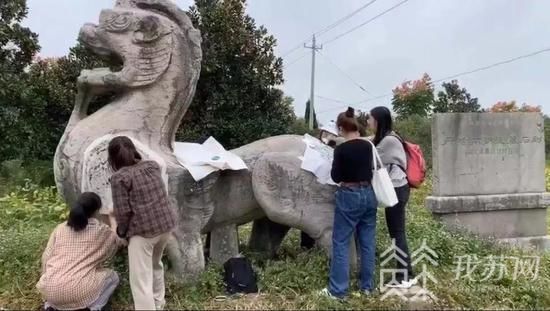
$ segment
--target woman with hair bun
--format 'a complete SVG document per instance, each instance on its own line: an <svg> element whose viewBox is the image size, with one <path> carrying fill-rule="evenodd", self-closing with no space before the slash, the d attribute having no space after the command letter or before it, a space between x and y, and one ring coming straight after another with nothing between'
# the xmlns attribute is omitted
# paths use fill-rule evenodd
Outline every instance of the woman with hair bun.
<svg viewBox="0 0 550 311"><path fill-rule="evenodd" d="M359 126L353 108L349 107L346 112L339 113L336 124L340 135L346 140L335 148L331 174L333 181L339 184L335 197L335 209L332 240L332 252L329 276L329 286L321 291L322 295L337 299L342 299L348 294L350 269L349 260L350 241L356 231L358 236L359 252L361 257L360 280L360 289L363 294L368 295L374 290L375 248L376 219L377 211L377 201L371 185L373 170L372 143L360 137Z"/></svg>

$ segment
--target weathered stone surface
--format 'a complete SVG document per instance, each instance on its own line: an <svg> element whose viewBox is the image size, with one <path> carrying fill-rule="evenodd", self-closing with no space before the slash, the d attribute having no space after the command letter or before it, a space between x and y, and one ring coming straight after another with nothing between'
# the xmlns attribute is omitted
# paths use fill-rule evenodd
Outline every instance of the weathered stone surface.
<svg viewBox="0 0 550 311"><path fill-rule="evenodd" d="M119 0L113 9L103 10L100 17L100 25L86 24L80 31L80 41L99 55L115 55L124 60L123 70L114 73L107 68L97 68L90 70L83 70L77 81L78 93L73 112L56 151L54 162L54 168L57 186L60 192L69 204L73 203L77 195L86 189L81 189L83 181L83 161L85 157L94 157L88 149L97 139L106 135L125 135L133 138L155 152L166 162L166 166L181 168L171 151L176 130L186 110L191 102L200 71L201 55L201 41L199 32L194 29L188 16L170 1L162 0ZM120 94L114 101L89 116L87 110L91 98L107 91L115 91ZM92 190L95 184L102 183L105 176L101 176L95 180L87 180ZM105 167L103 160L91 161Z"/></svg>
<svg viewBox="0 0 550 311"><path fill-rule="evenodd" d="M239 242L237 227L233 224L229 224L229 225L217 227L211 231L210 252L210 256L213 262L219 265L223 265L228 259L238 256L239 252L238 246Z"/></svg>
<svg viewBox="0 0 550 311"><path fill-rule="evenodd" d="M550 236L548 235L546 236L540 236L528 237L514 238L500 239L498 240L509 245L525 248L532 249L539 251L544 251L550 249Z"/></svg>
<svg viewBox="0 0 550 311"><path fill-rule="evenodd" d="M330 250L334 205L334 196L335 186L325 185L318 183L314 175L301 169L301 161L297 158L303 154L305 147L302 136L290 135L281 135L257 141L232 151L241 157L249 167L249 171L221 171L219 178L208 192L212 197L214 213L202 232L209 232L215 227L229 223L240 225L266 216L273 222L286 226L303 230L326 249Z"/></svg>
<svg viewBox="0 0 550 311"><path fill-rule="evenodd" d="M433 195L426 199L426 206L448 226L469 230L482 236L505 239L544 237L547 233L546 217L550 194L545 193L545 167L544 126L541 114L537 113L449 113L434 115L432 126L433 178Z"/></svg>
<svg viewBox="0 0 550 311"><path fill-rule="evenodd" d="M487 194L528 193L539 193L545 191L544 172L545 165L544 144L544 127L542 115L538 113L447 113L434 115L432 128L433 180L433 196L453 196Z"/></svg>
<svg viewBox="0 0 550 311"><path fill-rule="evenodd" d="M169 0L117 0L114 9L102 10L99 26L88 24L81 28L80 40L98 55L115 55L124 60L123 70L115 73L104 67L83 71L77 81L78 93L73 112L53 159L57 187L67 202L71 205L82 191L97 191L106 203L103 213L111 211L109 182L111 171L107 166L105 149L111 137L121 135L130 136L145 159L153 159L161 164L171 203L178 209L179 222L167 249L175 274L183 281L192 281L203 271L205 263L201 234L211 232L213 245L225 245L211 249L219 259L233 254L238 247L235 236L224 237L222 233L224 229L266 217L278 224L303 230L329 252L330 248L334 205L334 186L319 184L311 173L301 170L299 156L303 155L305 148L302 136L286 135L264 139L234 150L246 163L250 170L215 172L196 183L186 169L180 165L173 154L175 132L192 99L200 71L201 55L200 36L185 13ZM114 91L120 93L114 100L93 114L86 112L91 98L107 91Z"/></svg>
<svg viewBox="0 0 550 311"><path fill-rule="evenodd" d="M516 194L482 195L472 196L463 196L441 197L430 196L426 198L426 205L433 213L442 214L464 212L499 211L500 210L533 209L547 208L550 197L550 193L519 193Z"/></svg>
<svg viewBox="0 0 550 311"><path fill-rule="evenodd" d="M547 234L547 210L544 208L536 209L524 209L473 212L465 212L445 214L436 214L442 221L450 227L469 230L481 236L497 238L508 238L538 236L542 236Z"/></svg>

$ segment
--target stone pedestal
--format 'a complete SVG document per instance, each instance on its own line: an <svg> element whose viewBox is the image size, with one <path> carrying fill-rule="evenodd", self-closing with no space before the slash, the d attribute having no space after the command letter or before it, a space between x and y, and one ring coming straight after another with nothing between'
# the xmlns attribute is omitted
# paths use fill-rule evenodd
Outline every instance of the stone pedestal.
<svg viewBox="0 0 550 311"><path fill-rule="evenodd" d="M210 256L212 261L217 264L222 265L230 258L238 256L239 252L238 243L239 245L238 233L236 225L230 223L230 225L218 227L213 229L211 233L210 248Z"/></svg>
<svg viewBox="0 0 550 311"><path fill-rule="evenodd" d="M436 114L433 119L432 130L433 165L433 195L426 199L426 205L439 219L450 227L468 230L481 236L499 239L505 242L523 246L531 245L543 249L547 246L547 209L550 197L545 191L545 181L544 126L542 116L537 113L473 113L453 114Z"/></svg>

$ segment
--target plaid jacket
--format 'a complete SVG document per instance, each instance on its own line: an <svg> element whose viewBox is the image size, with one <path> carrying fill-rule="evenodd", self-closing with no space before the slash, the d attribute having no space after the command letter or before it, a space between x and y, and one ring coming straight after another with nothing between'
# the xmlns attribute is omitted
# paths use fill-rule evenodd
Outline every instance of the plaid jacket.
<svg viewBox="0 0 550 311"><path fill-rule="evenodd" d="M151 161L143 161L135 165L129 167L125 167L116 172L111 179L111 184L113 199L114 211L114 215L118 225L117 232L119 236L129 238L135 235L141 236L147 238L151 238L170 231L176 226L177 217L175 211L170 205L168 197L164 183L162 179L159 165L155 162Z"/></svg>
<svg viewBox="0 0 550 311"><path fill-rule="evenodd" d="M72 310L88 308L98 298L104 288L108 277L112 274L112 270L101 267L116 253L118 248L122 246L122 242L110 228L96 219L90 217L88 225L84 230L76 232L68 226L66 222L58 225L51 235L42 257L42 274L37 286L44 299L56 307L63 310Z"/></svg>

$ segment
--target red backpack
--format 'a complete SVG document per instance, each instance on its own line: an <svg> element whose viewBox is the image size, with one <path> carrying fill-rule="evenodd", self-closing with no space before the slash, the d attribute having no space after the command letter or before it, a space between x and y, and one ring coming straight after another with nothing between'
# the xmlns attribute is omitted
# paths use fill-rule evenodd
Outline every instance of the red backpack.
<svg viewBox="0 0 550 311"><path fill-rule="evenodd" d="M419 145L406 141L402 140L400 136L392 135L399 139L403 143L407 157L407 167L405 171L407 176L408 182L410 187L415 188L419 188L425 180L426 170L426 164L423 155L422 151Z"/></svg>

